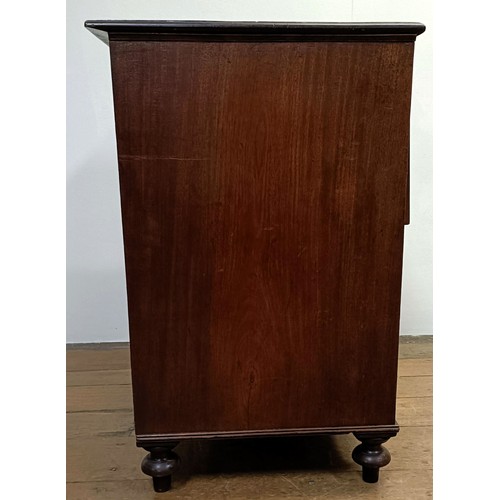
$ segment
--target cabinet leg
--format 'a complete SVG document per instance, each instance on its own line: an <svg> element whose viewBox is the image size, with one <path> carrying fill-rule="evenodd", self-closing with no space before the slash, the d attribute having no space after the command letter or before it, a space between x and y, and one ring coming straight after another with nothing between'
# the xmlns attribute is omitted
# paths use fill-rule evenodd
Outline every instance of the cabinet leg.
<svg viewBox="0 0 500 500"><path fill-rule="evenodd" d="M362 443L353 450L352 457L355 462L362 466L362 477L365 482L370 483L374 483L378 482L379 476L379 468L390 463L391 456L388 450L381 445L398 433L395 430L394 432L355 432L354 435Z"/></svg>
<svg viewBox="0 0 500 500"><path fill-rule="evenodd" d="M169 476L157 477L153 477L153 483L154 491L157 492L165 492L170 490L171 488L171 475L167 475Z"/></svg>
<svg viewBox="0 0 500 500"><path fill-rule="evenodd" d="M141 466L142 472L152 477L154 489L155 492L165 492L171 489L171 474L177 466L180 458L172 450L179 442L172 442L170 443L163 443L159 446L145 447L146 450L150 452L143 460Z"/></svg>

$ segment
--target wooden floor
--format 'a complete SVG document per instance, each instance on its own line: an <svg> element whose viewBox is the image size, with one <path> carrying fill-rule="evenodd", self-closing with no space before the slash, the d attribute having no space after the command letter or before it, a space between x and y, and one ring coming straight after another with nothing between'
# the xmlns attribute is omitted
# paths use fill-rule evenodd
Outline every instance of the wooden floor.
<svg viewBox="0 0 500 500"><path fill-rule="evenodd" d="M389 441L387 446L392 455L392 462L381 471L379 484L362 483L359 467L351 460L351 452L358 442L351 434L331 437L282 438L236 440L184 443L175 448L183 460L173 480L173 489L168 493L154 494L151 479L141 473L140 463L146 451L135 447L130 379L129 352L127 346L69 348L67 352L67 499L107 499L126 500L191 498L196 499L257 499L261 498L292 499L300 498L417 500L432 498L432 342L430 337L403 337L400 349L397 419L401 427L399 435Z"/></svg>

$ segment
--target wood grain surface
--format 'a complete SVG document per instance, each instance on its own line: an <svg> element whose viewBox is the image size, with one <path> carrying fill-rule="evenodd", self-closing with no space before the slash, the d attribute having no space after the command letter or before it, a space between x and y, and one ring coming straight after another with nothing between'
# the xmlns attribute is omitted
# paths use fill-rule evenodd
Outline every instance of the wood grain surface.
<svg viewBox="0 0 500 500"><path fill-rule="evenodd" d="M405 215L413 43L192 43L110 42L112 65L127 280L136 434L174 433L394 424L403 233Z"/></svg>

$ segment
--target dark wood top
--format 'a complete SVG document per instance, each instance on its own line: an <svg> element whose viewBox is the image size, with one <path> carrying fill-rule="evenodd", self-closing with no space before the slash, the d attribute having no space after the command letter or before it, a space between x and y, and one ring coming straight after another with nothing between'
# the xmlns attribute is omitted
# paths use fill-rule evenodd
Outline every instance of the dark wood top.
<svg viewBox="0 0 500 500"><path fill-rule="evenodd" d="M124 21L95 20L85 22L85 27L107 44L110 38L114 40L156 40L171 39L180 40L206 38L216 41L294 41L368 41L381 42L393 41L397 42L414 41L417 36L425 31L425 26L420 23L382 23L378 22L366 23L359 23L337 22L332 23L314 22L228 22L206 21L164 21L160 20L138 21Z"/></svg>

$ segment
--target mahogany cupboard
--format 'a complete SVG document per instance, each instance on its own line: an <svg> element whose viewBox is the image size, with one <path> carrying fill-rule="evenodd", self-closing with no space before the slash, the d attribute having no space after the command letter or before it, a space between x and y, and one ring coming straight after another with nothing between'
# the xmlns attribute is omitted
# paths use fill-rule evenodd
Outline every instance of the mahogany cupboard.
<svg viewBox="0 0 500 500"><path fill-rule="evenodd" d="M153 478L155 491L168 491L178 458L172 450L181 440L284 435L352 433L362 442L353 452L353 459L362 466L364 481L377 482L379 469L391 460L382 444L398 432L395 414L401 281L404 227L409 217L409 128L414 40L426 28L420 23L254 23L167 21L88 21L85 26L110 46L128 299L136 443L149 451L141 469Z"/></svg>

